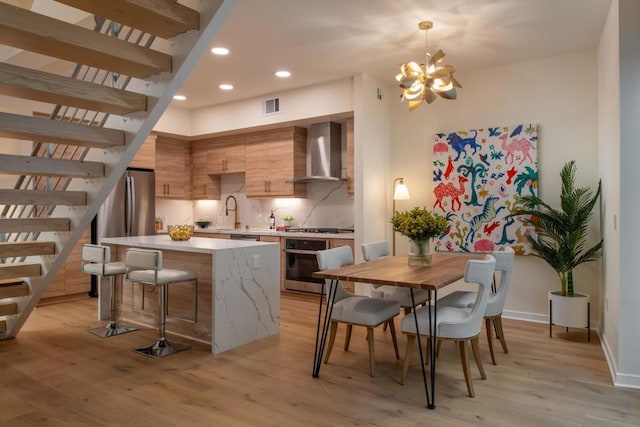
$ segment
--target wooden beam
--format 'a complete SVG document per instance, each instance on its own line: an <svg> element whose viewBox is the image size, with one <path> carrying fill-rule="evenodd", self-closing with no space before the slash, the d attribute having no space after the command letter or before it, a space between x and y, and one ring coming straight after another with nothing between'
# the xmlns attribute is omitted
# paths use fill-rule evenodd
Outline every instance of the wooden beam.
<svg viewBox="0 0 640 427"><path fill-rule="evenodd" d="M53 242L41 241L26 241L22 242L4 242L0 243L0 258L45 255L52 255L56 253L55 245Z"/></svg>
<svg viewBox="0 0 640 427"><path fill-rule="evenodd" d="M24 190L0 189L0 199L5 204L28 205L53 205L76 206L82 206L86 205L86 192L82 191L57 191L35 190Z"/></svg>
<svg viewBox="0 0 640 427"><path fill-rule="evenodd" d="M174 0L112 0L106 1L84 0L56 0L59 2L90 13L94 15L104 17L120 23L166 39L171 38L186 31L199 29L199 12L182 5Z"/></svg>
<svg viewBox="0 0 640 427"><path fill-rule="evenodd" d="M104 177L104 164L99 162L71 160L65 159L55 159L38 157L0 154L0 172L7 174L28 175L59 176L84 178L97 177Z"/></svg>
<svg viewBox="0 0 640 427"><path fill-rule="evenodd" d="M0 279L8 279L22 277L33 277L41 275L41 268L40 264L34 263L15 263L11 264L0 264Z"/></svg>
<svg viewBox="0 0 640 427"><path fill-rule="evenodd" d="M69 145L86 146L100 148L112 147L125 145L125 132L120 130L71 123L33 117L0 112L0 137L35 140L43 142L49 142Z"/></svg>
<svg viewBox="0 0 640 427"><path fill-rule="evenodd" d="M70 218L0 218L0 232L4 233L35 232L66 231L70 231Z"/></svg>
<svg viewBox="0 0 640 427"><path fill-rule="evenodd" d="M14 6L0 1L0 43L22 49L73 62L87 65L143 79L165 72L171 72L172 57L168 55L90 30L86 29Z"/></svg>
<svg viewBox="0 0 640 427"><path fill-rule="evenodd" d="M81 108L94 111L123 115L146 110L147 104L147 99L145 95L62 76L3 63L0 63L0 94L15 97L49 103L56 105L63 105Z"/></svg>

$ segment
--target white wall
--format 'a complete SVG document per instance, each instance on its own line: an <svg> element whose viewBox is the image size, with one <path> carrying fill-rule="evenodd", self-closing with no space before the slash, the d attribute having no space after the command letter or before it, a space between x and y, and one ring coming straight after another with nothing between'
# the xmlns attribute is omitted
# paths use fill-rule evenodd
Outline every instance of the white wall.
<svg viewBox="0 0 640 427"><path fill-rule="evenodd" d="M618 2L613 1L600 42L598 50L599 134L599 157L602 180L602 222L604 238L603 265L603 282L602 286L603 306L602 323L601 327L603 342L613 371L618 372L619 343L618 336L619 332L620 250L620 139L620 86Z"/></svg>
<svg viewBox="0 0 640 427"><path fill-rule="evenodd" d="M638 197L638 182L640 182L640 169L637 164L640 157L640 144L638 140L640 133L640 61L640 3L636 0L619 0L620 98L620 227L623 231L620 238L619 318L619 350L617 383L630 385L640 388L640 329L638 328L640 300L640 285L638 275L637 255L640 251L640 197Z"/></svg>
<svg viewBox="0 0 640 427"><path fill-rule="evenodd" d="M191 116L191 135L203 135L213 133L298 120L345 112L353 111L352 79L348 78L314 86L297 89L236 102L213 106L192 111ZM280 98L281 112L276 114L262 116L261 101L276 96Z"/></svg>
<svg viewBox="0 0 640 427"><path fill-rule="evenodd" d="M398 204L397 210L422 205L432 206L432 159L431 142L433 133L530 122L539 124L538 160L541 197L551 201L558 201L560 184L559 173L565 162L574 159L577 164L577 184L595 187L599 178L597 138L597 71L596 52L590 51L481 70L456 76L463 86L456 101L439 99L430 105L423 105L413 112L409 112L406 104L393 104L392 137L393 144L391 169L393 176L405 176L412 199ZM559 280L553 270L539 259L532 257L517 257L513 280L507 300L505 315L547 322L548 292L559 288ZM579 267L575 272L576 290L592 294L592 320L599 319L600 305L598 282L600 264L596 262ZM408 240L399 235L397 253L407 253ZM590 227L594 243L599 239L598 220Z"/></svg>

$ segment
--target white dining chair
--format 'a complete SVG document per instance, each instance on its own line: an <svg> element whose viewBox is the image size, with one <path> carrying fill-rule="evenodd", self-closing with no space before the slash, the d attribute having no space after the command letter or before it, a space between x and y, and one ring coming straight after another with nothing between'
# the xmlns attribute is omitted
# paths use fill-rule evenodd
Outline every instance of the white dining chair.
<svg viewBox="0 0 640 427"><path fill-rule="evenodd" d="M325 356L324 363L328 362L335 339L338 323L344 323L347 327L344 346L344 350L348 351L352 329L353 325L366 326L369 352L370 374L373 378L375 373L374 350L374 328L384 323L388 323L392 338L396 359L399 359L397 340L393 318L399 314L400 307L397 301L355 295L346 291L339 282L335 282L335 298L332 308L330 298L332 280L325 280L328 291L327 292L328 309L331 313L330 334ZM351 247L345 246L316 252L319 270L327 270L353 264L353 256Z"/></svg>
<svg viewBox="0 0 640 427"><path fill-rule="evenodd" d="M488 341L492 363L496 365L493 345L492 330L495 327L496 334L501 344L504 353L508 353L507 343L504 334L502 323L502 314L511 277L514 262L515 254L514 250L510 247L506 247L504 250L492 252L496 262L495 272L500 272L499 276L499 286L490 292L486 309L484 314L486 334ZM463 291L456 291L448 295L438 301L439 307L448 306L462 308L470 308L474 306L476 298L475 292Z"/></svg>
<svg viewBox="0 0 640 427"><path fill-rule="evenodd" d="M471 378L469 362L467 355L467 341L471 342L473 354L482 379L486 379L486 375L480 359L478 337L480 332L495 268L496 261L493 256L487 255L485 260L471 260L467 261L464 281L469 284L477 284L476 299L473 308L460 308L437 305L435 311L435 339L451 340L457 343L468 393L471 398L475 396ZM403 384L407 374L411 353L414 347L416 339L416 319L412 316L405 316L401 322L401 332L407 335L407 342L406 351L402 367L400 383ZM431 326L430 307L421 307L415 311L420 334L428 336Z"/></svg>
<svg viewBox="0 0 640 427"><path fill-rule="evenodd" d="M379 298L395 300L399 302L400 306L403 310L405 315L411 312L413 308L410 289L396 286L384 285L371 285L373 289L372 295ZM384 240L361 244L364 261L371 261L386 256L390 256L389 242ZM418 289L414 289L414 301L416 306L423 305L427 302L429 295L428 290Z"/></svg>

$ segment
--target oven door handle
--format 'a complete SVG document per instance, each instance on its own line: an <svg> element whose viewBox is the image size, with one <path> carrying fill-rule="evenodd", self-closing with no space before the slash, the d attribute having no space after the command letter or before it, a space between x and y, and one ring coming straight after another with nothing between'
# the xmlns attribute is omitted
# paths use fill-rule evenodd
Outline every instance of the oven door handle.
<svg viewBox="0 0 640 427"><path fill-rule="evenodd" d="M285 253L294 254L313 255L317 254L316 253L316 251L299 250L295 249L285 249Z"/></svg>

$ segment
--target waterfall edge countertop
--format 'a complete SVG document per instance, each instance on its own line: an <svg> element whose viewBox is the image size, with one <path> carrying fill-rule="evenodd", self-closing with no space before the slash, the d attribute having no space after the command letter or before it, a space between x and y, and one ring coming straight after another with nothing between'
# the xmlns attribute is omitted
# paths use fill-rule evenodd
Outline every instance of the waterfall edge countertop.
<svg viewBox="0 0 640 427"><path fill-rule="evenodd" d="M188 240L184 241L174 241L167 235L154 235L150 236L136 236L122 237L102 238L100 244L108 244L128 246L162 250L163 249L187 252L204 253L213 253L220 250L245 248L258 246L271 245L278 245L278 243L241 240L219 239L203 237L192 237Z"/></svg>
<svg viewBox="0 0 640 427"><path fill-rule="evenodd" d="M280 243L195 237L185 241L174 241L167 235L102 238L100 243L112 246L112 259L124 260L127 248L133 247L145 249L162 250L162 268L196 271L198 277L197 282L171 285L167 306L168 313L166 323L167 332L177 334L211 345L211 352L215 354L279 333L280 313ZM149 285L138 284L117 278L122 285L116 287L118 320L157 328L158 292L150 292Z"/></svg>

